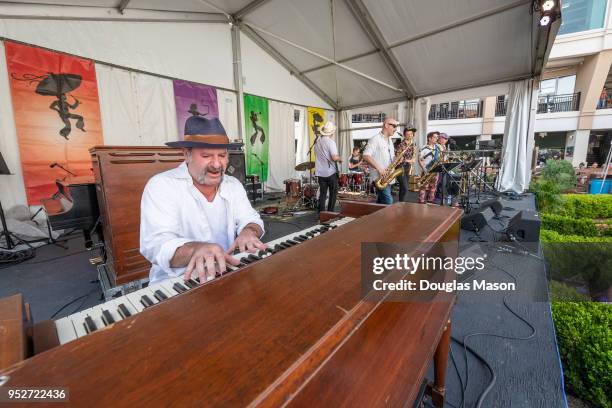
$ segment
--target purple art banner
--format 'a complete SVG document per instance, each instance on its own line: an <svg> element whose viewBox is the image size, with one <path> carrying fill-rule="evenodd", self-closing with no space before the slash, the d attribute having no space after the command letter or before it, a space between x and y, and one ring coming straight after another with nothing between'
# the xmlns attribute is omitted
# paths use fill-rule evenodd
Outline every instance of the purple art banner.
<svg viewBox="0 0 612 408"><path fill-rule="evenodd" d="M218 110L217 93L214 87L181 80L174 80L173 84L175 99L179 140L183 140L184 132L184 126L187 119L191 116L202 116L208 119L213 118L218 118L219 115Z"/></svg>

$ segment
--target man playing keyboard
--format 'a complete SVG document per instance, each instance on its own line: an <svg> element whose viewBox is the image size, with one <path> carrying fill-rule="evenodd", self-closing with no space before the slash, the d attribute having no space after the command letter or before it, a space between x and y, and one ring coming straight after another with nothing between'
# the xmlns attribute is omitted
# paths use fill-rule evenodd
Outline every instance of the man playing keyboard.
<svg viewBox="0 0 612 408"><path fill-rule="evenodd" d="M260 239L264 232L263 223L259 215L252 207L243 186L236 178L224 174L229 161L228 148L241 147L242 143L230 143L220 120L194 116L186 120L184 141L168 142L167 146L182 148L185 155L185 161L176 168L156 175L150 179L145 187L141 202L140 252L152 265L149 276L150 284L183 274L186 281L196 274L202 283L213 278L217 272L224 273L228 264L236 266L240 262L230 255L236 250L254 252L267 249Z"/></svg>

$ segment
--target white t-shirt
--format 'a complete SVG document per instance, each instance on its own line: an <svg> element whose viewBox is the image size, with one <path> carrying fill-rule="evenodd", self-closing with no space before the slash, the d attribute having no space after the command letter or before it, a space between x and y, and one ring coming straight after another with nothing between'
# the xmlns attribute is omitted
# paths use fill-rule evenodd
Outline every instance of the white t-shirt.
<svg viewBox="0 0 612 408"><path fill-rule="evenodd" d="M395 157L395 151L393 143L390 137L387 138L380 132L369 140L363 154L371 156L383 169L387 168L393 161ZM370 176L374 179L381 177L372 166Z"/></svg>
<svg viewBox="0 0 612 408"><path fill-rule="evenodd" d="M212 232L213 241L222 246L225 251L229 250L230 242L228 241L227 228L227 210L222 198L221 198L217 192L212 202L208 202L204 197L204 209L205 215L208 221L208 224Z"/></svg>

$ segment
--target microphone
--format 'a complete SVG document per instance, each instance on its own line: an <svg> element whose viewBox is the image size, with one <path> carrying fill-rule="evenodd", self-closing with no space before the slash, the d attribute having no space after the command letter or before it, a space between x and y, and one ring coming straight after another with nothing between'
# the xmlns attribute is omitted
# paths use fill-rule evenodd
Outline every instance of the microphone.
<svg viewBox="0 0 612 408"><path fill-rule="evenodd" d="M50 168L54 168L54 167L58 166L58 163L56 162L53 163L49 165Z"/></svg>

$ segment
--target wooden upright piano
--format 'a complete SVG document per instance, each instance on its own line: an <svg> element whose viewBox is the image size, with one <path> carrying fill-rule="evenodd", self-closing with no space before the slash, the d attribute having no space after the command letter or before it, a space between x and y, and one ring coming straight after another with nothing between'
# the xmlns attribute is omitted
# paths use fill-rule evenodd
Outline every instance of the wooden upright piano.
<svg viewBox="0 0 612 408"><path fill-rule="evenodd" d="M58 331L61 345L0 371L6 387L64 387L69 389L69 403L79 406L253 406L332 407L410 406L416 399L428 367L435 357L436 379L429 389L437 406L443 406L444 378L450 329L449 318L455 296L444 293L428 302L397 302L365 301L361 295L360 247L362 242L445 242L450 244L449 257L457 255L461 211L453 208L400 203L387 207L363 203L345 203L341 215L325 213L326 222L270 243L274 253L255 256L239 268L207 283L195 286L181 280L161 282L61 321L77 334ZM146 308L143 296L155 297L159 291L170 297ZM121 304L131 315L119 317Z"/></svg>
<svg viewBox="0 0 612 408"><path fill-rule="evenodd" d="M140 204L142 193L147 182L154 175L178 166L184 159L181 150L158 146L141 147L137 146L95 146L90 150L96 185L96 191L104 237L103 261L110 283L113 286L148 277L150 264L139 252Z"/></svg>

